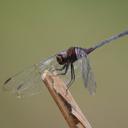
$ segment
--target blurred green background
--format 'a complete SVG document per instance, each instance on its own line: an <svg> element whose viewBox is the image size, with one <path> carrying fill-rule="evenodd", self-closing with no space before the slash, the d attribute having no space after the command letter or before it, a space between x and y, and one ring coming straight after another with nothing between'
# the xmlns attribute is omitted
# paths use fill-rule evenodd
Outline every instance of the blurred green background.
<svg viewBox="0 0 128 128"><path fill-rule="evenodd" d="M101 0L92 1L90 0L23 0L1 0L0 3L0 84L11 75L36 62L70 46L77 45L83 47L89 47L106 38L112 35L127 29L128 25L128 0L107 0L109 1ZM128 85L128 37L124 37L106 46L97 50L89 56L97 84L97 92L95 96L89 96L83 85L81 78L73 84L71 91L83 112L87 117L93 128L115 128L128 127ZM53 100L45 87L43 87L42 94L25 98L20 100L13 96L0 91L0 128L64 128L68 127Z"/></svg>

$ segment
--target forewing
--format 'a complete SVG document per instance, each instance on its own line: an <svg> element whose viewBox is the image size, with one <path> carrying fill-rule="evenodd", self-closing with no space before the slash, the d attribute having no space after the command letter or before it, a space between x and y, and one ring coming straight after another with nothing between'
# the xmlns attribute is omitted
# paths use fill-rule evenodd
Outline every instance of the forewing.
<svg viewBox="0 0 128 128"><path fill-rule="evenodd" d="M4 83L2 87L4 91L5 90L15 94L19 97L24 97L34 95L40 93L42 90L42 85L43 83L41 77L41 73L42 75L44 71L47 70L52 71L50 70L56 66L56 60L55 56L56 55L52 56L46 59L41 60L39 63L32 66L28 68L27 68L11 77L7 79Z"/></svg>
<svg viewBox="0 0 128 128"><path fill-rule="evenodd" d="M41 77L38 66L36 65L34 65L13 76L6 80L4 84L3 85L3 90L6 90L10 92L14 93L18 96L20 97L29 96L36 94L41 92L42 84Z"/></svg>
<svg viewBox="0 0 128 128"><path fill-rule="evenodd" d="M86 56L82 57L81 62L82 72L82 76L84 83L85 87L87 88L90 95L94 95L96 91L96 82L95 81L93 72L92 72L88 57L85 55Z"/></svg>

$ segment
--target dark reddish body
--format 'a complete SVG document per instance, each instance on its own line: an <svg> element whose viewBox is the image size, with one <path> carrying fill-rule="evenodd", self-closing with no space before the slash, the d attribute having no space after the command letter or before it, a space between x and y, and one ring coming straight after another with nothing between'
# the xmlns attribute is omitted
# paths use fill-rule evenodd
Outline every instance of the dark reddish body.
<svg viewBox="0 0 128 128"><path fill-rule="evenodd" d="M72 84L75 79L75 74L74 67L73 63L78 60L78 59L82 57L82 55L81 55L84 50L85 54L83 55L88 55L90 53L94 50L96 50L92 48L86 49L78 47L70 47L67 51L61 52L58 54L57 53L56 59L59 64L63 66L59 69L55 69L59 71L63 71L65 72L58 74L61 75L65 75L67 72L70 66L71 72L71 80L68 84L68 88L69 88L71 84Z"/></svg>
<svg viewBox="0 0 128 128"><path fill-rule="evenodd" d="M63 65L67 63L74 63L77 59L77 57L75 49L80 47L71 47L66 51L65 55L63 52L61 55L61 53L56 56L57 62L61 65ZM90 48L88 49L84 49L84 50L87 55L93 51L94 50L96 49ZM79 48L82 49L83 51L83 48Z"/></svg>

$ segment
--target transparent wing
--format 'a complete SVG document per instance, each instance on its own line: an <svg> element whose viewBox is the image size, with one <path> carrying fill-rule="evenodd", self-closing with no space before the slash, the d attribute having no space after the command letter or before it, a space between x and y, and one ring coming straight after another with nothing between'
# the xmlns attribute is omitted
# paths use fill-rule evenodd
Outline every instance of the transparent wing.
<svg viewBox="0 0 128 128"><path fill-rule="evenodd" d="M85 57L82 57L81 62L82 76L85 87L87 88L90 95L94 95L96 91L96 84L93 73L91 69L91 68L88 57L87 56L83 56Z"/></svg>
<svg viewBox="0 0 128 128"><path fill-rule="evenodd" d="M36 64L26 69L25 69L22 71L11 77L5 81L2 87L4 91L5 90L15 94L19 97L24 97L34 95L40 93L41 93L42 89L42 85L43 83L41 79L41 75L44 71L45 70L49 70L52 64L54 64L55 59L54 57L50 57L46 60L42 60L39 64Z"/></svg>
<svg viewBox="0 0 128 128"><path fill-rule="evenodd" d="M23 72L18 73L15 75L11 77L7 80L5 82L3 86L3 90L5 90L15 94L19 97L21 97L30 96L41 92L42 88L40 87L42 87L42 83L40 74L38 68L39 70L38 66L34 65L32 66L27 69L22 71Z"/></svg>

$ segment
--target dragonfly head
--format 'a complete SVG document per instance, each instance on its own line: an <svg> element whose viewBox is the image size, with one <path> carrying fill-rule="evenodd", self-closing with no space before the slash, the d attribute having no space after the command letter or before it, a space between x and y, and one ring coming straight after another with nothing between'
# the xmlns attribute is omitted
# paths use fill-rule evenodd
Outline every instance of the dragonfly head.
<svg viewBox="0 0 128 128"><path fill-rule="evenodd" d="M63 64L67 63L67 61L68 57L66 52L62 52L58 54L57 54L56 58L58 63L61 65L65 65Z"/></svg>

